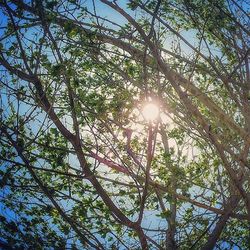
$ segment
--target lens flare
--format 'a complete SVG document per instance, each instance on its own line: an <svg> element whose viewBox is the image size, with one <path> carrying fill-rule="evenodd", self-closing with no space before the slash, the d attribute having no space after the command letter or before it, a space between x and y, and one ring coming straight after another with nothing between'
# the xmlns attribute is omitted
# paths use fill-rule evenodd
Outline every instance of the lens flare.
<svg viewBox="0 0 250 250"><path fill-rule="evenodd" d="M154 121L159 115L159 107L153 103L149 103L145 105L142 111L142 113L144 117L147 121Z"/></svg>

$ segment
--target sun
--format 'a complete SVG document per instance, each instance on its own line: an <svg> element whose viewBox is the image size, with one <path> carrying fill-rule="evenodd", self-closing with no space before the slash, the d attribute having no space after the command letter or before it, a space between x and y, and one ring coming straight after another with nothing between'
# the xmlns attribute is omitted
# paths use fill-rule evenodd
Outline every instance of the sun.
<svg viewBox="0 0 250 250"><path fill-rule="evenodd" d="M145 119L145 120L149 121L153 121L158 118L159 114L159 108L156 104L152 103L147 103L143 108L142 112L143 116Z"/></svg>

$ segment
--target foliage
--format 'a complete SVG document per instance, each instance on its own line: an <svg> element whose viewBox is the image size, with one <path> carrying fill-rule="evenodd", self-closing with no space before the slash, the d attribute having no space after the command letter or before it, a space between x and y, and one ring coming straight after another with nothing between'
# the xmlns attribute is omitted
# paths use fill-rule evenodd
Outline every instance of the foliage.
<svg viewBox="0 0 250 250"><path fill-rule="evenodd" d="M16 249L220 249L248 249L250 240L249 230L250 212L249 178L250 160L249 156L250 138L250 75L249 71L250 33L249 4L245 1L225 0L170 0L166 1L146 0L117 1L99 0L88 1L74 0L1 0L0 5L1 9L0 50L0 106L0 174L1 198L0 208L0 246ZM146 121L142 114L143 108L150 101L159 107L160 115L153 121Z"/></svg>

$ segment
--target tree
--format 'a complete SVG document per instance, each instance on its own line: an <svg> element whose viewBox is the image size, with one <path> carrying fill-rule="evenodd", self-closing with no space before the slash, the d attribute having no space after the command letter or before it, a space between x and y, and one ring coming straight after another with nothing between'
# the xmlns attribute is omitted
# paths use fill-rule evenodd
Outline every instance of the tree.
<svg viewBox="0 0 250 250"><path fill-rule="evenodd" d="M250 75L249 71L250 33L249 2L242 0L171 0L167 1L145 0L118 1L100 0L84 1L76 0L1 0L1 41L0 48L1 80L0 145L1 204L0 247L13 249L183 249L248 249L250 242L249 228L250 210L249 170L250 166L249 148L250 144ZM156 117L146 120L147 104L154 105Z"/></svg>

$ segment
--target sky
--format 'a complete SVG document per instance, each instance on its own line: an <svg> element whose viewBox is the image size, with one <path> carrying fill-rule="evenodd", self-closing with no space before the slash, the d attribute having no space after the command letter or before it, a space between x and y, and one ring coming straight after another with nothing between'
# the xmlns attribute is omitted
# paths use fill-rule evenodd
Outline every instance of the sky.
<svg viewBox="0 0 250 250"><path fill-rule="evenodd" d="M127 21L114 11L111 11L110 8L97 1L97 5L96 6L97 12L101 15L110 19L115 20L119 23L122 24L127 23L125 22ZM154 223L158 223L159 222L155 215L150 215L154 212L150 211L147 211L146 216L150 217L150 220L145 220L144 222L144 226L147 227L151 224L152 220L152 218L154 218ZM1 203L0 204L0 213L5 214L5 216L9 217L9 219L10 219L16 216L15 215L12 211L7 209L7 210L4 209ZM0 26L4 25L6 22L6 17L2 14L4 13L0 12ZM190 36L194 37L194 33L187 32L183 34L190 42ZM1 101L4 106L6 106L6 102L7 102L5 95L1 95ZM93 9L92 2L93 1L87 1L87 6L91 9ZM126 1L122 1L122 2L119 1L124 8L126 8ZM3 29L0 29L0 40L1 38L3 33ZM168 40L166 45L167 47L170 43L171 45L171 40ZM188 50L187 48L183 50L187 52L185 53L189 53L189 48ZM35 130L37 129L35 124L34 123L33 129ZM5 168L4 164L0 167L5 170ZM24 105L23 107L25 111L27 107ZM0 66L0 71L2 67L3 66ZM233 249L237 249L236 247ZM195 42L194 39L193 42ZM1 191L4 192L4 190Z"/></svg>

